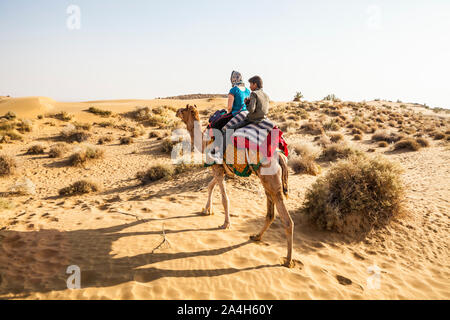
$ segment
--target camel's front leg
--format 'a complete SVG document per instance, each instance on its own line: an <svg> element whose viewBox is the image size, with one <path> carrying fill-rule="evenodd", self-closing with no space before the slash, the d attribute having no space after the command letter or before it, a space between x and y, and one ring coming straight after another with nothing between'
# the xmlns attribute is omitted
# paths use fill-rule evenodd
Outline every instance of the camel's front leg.
<svg viewBox="0 0 450 320"><path fill-rule="evenodd" d="M213 209L213 205L212 201L213 195L214 190L217 183L215 176L211 181L208 186L208 199L205 208L204 207L203 213L206 215L212 215L214 214Z"/></svg>
<svg viewBox="0 0 450 320"><path fill-rule="evenodd" d="M222 197L222 203L224 208L225 214L225 220L223 225L219 227L222 229L229 229L231 226L229 208L229 199L226 192L226 187L224 179L222 178L223 179L219 182L218 182Z"/></svg>
<svg viewBox="0 0 450 320"><path fill-rule="evenodd" d="M216 182L218 185L221 193L222 199L222 203L224 208L225 214L225 219L224 224L219 228L223 229L229 229L231 225L230 221L229 204L229 199L226 192L226 187L224 177L225 173L223 167L219 166L215 167L214 168L214 173Z"/></svg>

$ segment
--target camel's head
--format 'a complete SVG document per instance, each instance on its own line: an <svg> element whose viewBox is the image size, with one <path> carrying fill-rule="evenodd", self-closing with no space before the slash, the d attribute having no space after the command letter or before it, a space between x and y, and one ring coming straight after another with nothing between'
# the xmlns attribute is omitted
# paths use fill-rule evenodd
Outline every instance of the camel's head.
<svg viewBox="0 0 450 320"><path fill-rule="evenodd" d="M185 108L178 109L176 113L176 117L180 118L186 125L190 122L199 121L199 113L196 105L192 106L188 104Z"/></svg>

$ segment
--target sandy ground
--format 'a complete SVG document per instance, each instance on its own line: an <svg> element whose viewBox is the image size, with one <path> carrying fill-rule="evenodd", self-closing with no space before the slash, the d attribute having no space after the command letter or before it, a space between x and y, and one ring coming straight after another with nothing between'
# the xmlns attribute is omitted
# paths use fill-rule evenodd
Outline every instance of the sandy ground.
<svg viewBox="0 0 450 320"><path fill-rule="evenodd" d="M201 211L206 201L206 187L212 175L207 169L199 169L171 180L141 186L135 178L136 172L146 169L155 161L170 158L159 151L160 140L147 138L151 128L131 145L118 145L117 138L128 134L116 129L93 127L89 144L95 144L98 137L110 132L116 139L101 147L106 151L105 159L92 162L84 168L67 167L60 159L51 159L44 155L25 155L26 149L37 141L45 146L53 145L52 139L67 123L49 118L37 120L37 115L64 110L74 114L77 121L92 122L106 120L82 111L93 105L118 113L130 110L137 106L171 105L178 108L194 102L202 109L215 110L226 105L223 99L189 101L167 100L137 100L78 103L59 103L47 98L0 99L0 114L12 110L21 118L33 119L33 132L26 134L23 142L3 144L0 152L14 156L19 164L18 172L13 176L0 179L0 192L6 192L15 181L27 176L36 186L36 196L4 197L13 207L0 210L0 298L7 299L337 299L450 299L449 219L450 209L450 149L440 142L432 141L432 145L417 152L385 153L390 159L400 162L405 170L403 177L407 190L407 214L367 239L357 241L338 234L320 231L304 222L299 212L305 193L318 177L290 174L291 193L287 205L295 223L294 248L295 268L288 269L279 265L285 253L285 237L280 218L276 220L261 243L249 242L248 236L258 231L264 222L266 206L262 188L256 178L227 180L232 215L232 229L223 231L216 228L223 222L223 210L217 190L214 199L214 216L202 216ZM96 194L66 198L59 198L57 190L85 177L103 185L103 191ZM66 268L76 264L81 270L81 289L71 290L66 287ZM351 142L363 150L370 148L369 134L360 142ZM288 135L288 141L306 139L303 135ZM163 239L163 229L168 243L158 248ZM379 268L379 274L372 275L369 268ZM325 165L322 175L329 169ZM378 153L387 152L377 148Z"/></svg>

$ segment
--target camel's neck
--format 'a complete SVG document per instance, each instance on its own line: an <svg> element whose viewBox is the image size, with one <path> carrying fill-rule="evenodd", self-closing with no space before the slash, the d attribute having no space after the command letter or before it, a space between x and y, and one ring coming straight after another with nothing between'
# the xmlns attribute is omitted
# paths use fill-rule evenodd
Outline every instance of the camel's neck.
<svg viewBox="0 0 450 320"><path fill-rule="evenodd" d="M202 124L200 120L192 120L187 122L187 129L191 137L191 138L202 135Z"/></svg>
<svg viewBox="0 0 450 320"><path fill-rule="evenodd" d="M186 123L187 127L187 131L189 132L191 139L191 144L198 150L202 150L202 143L203 139L202 134L202 124L200 120L189 119L191 120Z"/></svg>

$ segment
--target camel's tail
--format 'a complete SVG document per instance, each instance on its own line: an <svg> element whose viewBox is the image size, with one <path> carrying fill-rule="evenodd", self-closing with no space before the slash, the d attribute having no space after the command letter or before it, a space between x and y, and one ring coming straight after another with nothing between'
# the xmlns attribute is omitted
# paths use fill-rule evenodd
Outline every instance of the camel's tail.
<svg viewBox="0 0 450 320"><path fill-rule="evenodd" d="M288 178L289 174L288 169L287 158L285 155L280 153L279 156L279 163L281 167L282 171L282 184L283 192L286 198L288 198L289 189L288 186Z"/></svg>

